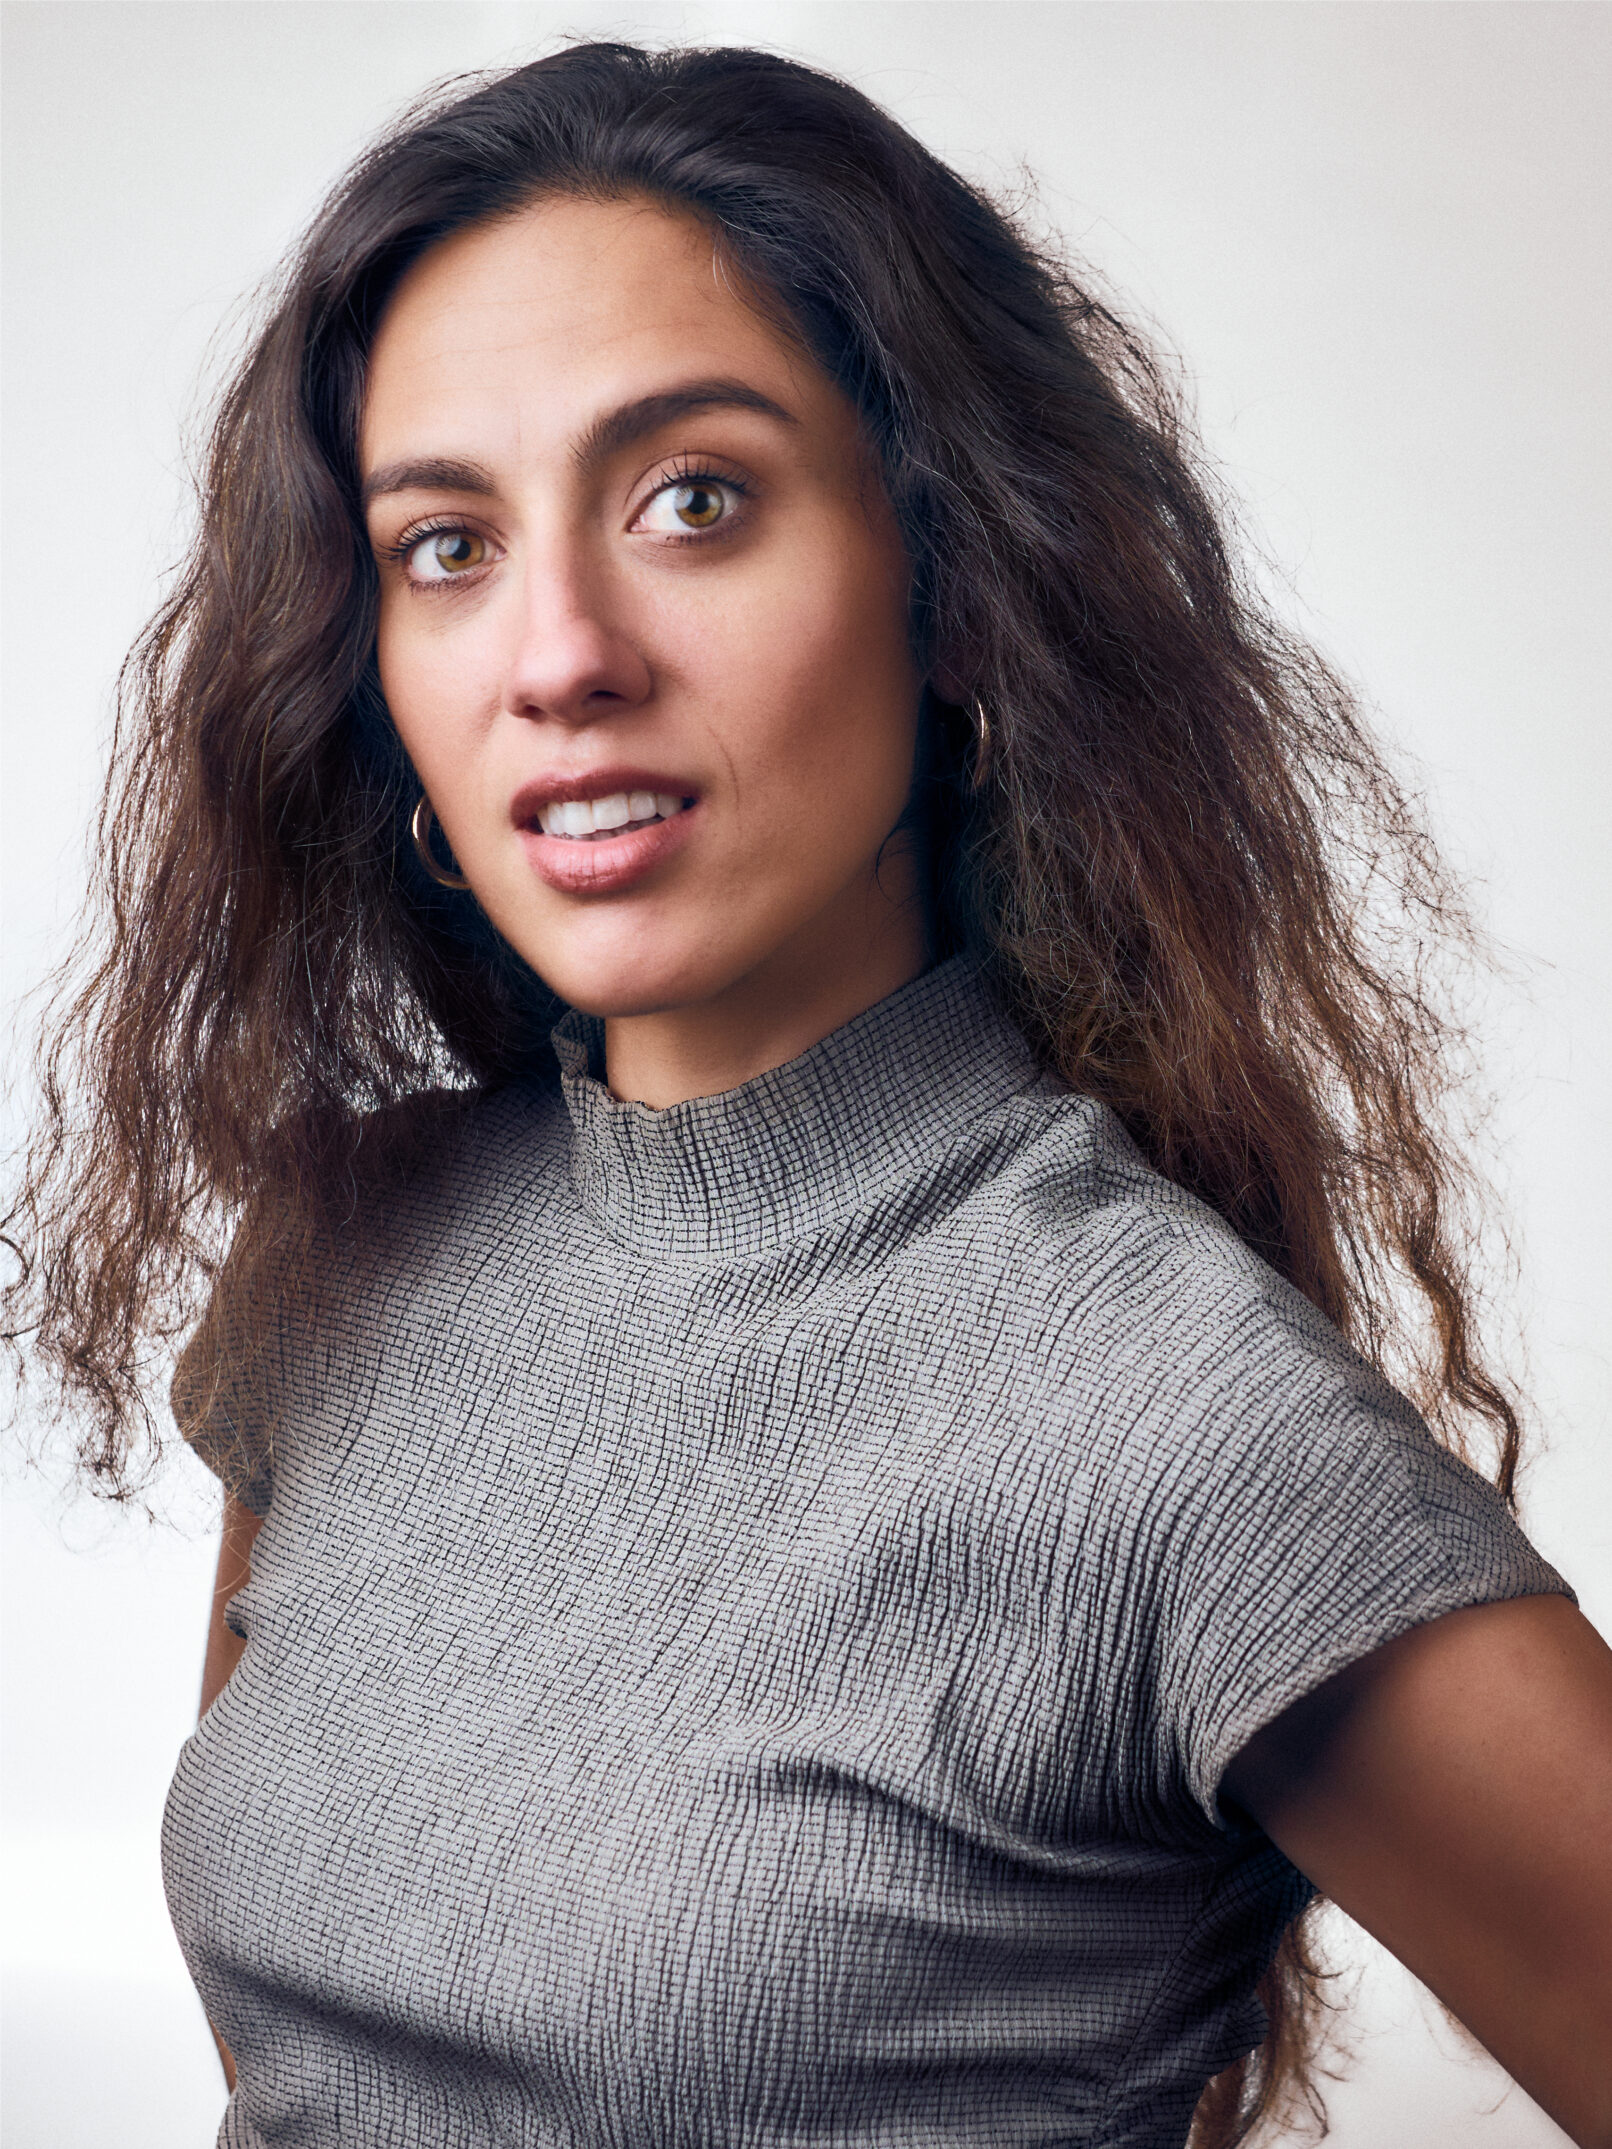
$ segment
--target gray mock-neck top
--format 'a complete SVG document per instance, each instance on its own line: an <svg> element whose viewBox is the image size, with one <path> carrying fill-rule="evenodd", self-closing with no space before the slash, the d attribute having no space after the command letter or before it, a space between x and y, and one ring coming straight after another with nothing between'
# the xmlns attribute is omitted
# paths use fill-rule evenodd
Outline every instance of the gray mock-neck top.
<svg viewBox="0 0 1612 2149"><path fill-rule="evenodd" d="M240 2072L220 2139L232 2149L1178 2149L1204 2081L1262 2034L1253 1984L1307 1888L1258 1830L1217 1803L1224 1768L1255 1730L1331 1673L1416 1623L1475 1602L1561 1588L1486 1484L1436 1445L1411 1409L1205 1207L1149 1170L1109 1112L1040 1075L978 976L958 961L933 970L790 1063L727 1094L657 1111L614 1100L596 1077L596 1026L571 1015L556 1033L563 1085L515 1084L468 1106L439 1171L381 1197L315 1338L285 1334L271 1394L221 1401L192 1437L228 1474L254 1411L275 1425L272 1464L235 1485L266 1517L233 1618L244 1660L180 1758L164 1831L169 1900L188 1962Z"/></svg>

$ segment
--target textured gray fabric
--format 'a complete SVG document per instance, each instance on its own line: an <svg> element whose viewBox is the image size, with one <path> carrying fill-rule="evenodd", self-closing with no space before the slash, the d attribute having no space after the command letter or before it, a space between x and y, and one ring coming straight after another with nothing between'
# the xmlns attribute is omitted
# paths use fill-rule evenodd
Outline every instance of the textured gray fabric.
<svg viewBox="0 0 1612 2149"><path fill-rule="evenodd" d="M974 975L955 962L923 977L792 1063L727 1095L657 1112L615 1101L589 1071L591 1024L562 1024L563 1100L534 1082L477 1103L435 1189L394 1195L318 1346L286 1347L271 1499L235 1621L249 1644L238 1672L181 1756L164 1829L169 1899L188 1961L241 2073L220 2140L236 2149L868 2145L868 2149L1179 2149L1204 2079L1261 2034L1251 1986L1305 1885L1259 1833L1218 1813L1221 1772L1255 1729L1332 1671L1414 1624L1472 1602L1562 1588L1482 1482L1435 1446L1411 1410L1206 1209L1150 1172L1108 1112L1042 1078Z"/></svg>

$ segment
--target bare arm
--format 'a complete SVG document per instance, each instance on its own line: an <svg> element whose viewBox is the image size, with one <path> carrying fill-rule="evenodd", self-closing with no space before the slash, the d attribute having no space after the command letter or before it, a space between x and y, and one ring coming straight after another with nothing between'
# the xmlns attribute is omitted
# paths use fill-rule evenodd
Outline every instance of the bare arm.
<svg viewBox="0 0 1612 2149"><path fill-rule="evenodd" d="M204 1716L232 1675L246 1646L226 1625L224 1615L230 1599L250 1578L250 1554L261 1524L261 1517L231 1496L226 1499L223 1535L210 1610L202 1680L199 1714ZM217 2044L228 2089L235 2088L235 2066L227 2047L215 2028L212 2033Z"/></svg>
<svg viewBox="0 0 1612 2149"><path fill-rule="evenodd" d="M226 1499L223 1534L210 1611L202 1680L199 1714L204 1716L234 1671L244 1651L244 1643L225 1624L225 1612L230 1600L250 1578L250 1554L261 1524L260 1516L230 1495Z"/></svg>
<svg viewBox="0 0 1612 2149"><path fill-rule="evenodd" d="M1566 1598L1537 1596L1455 1612L1403 1635L1289 1710L1245 1747L1226 1775L1225 1794L1254 1816L1296 1866L1420 1977L1582 2149L1612 2149L1612 1652Z"/></svg>

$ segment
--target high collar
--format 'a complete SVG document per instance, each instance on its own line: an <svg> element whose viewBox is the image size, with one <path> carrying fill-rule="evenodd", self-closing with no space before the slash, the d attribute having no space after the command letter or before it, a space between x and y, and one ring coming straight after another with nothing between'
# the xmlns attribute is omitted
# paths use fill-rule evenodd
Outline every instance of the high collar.
<svg viewBox="0 0 1612 2149"><path fill-rule="evenodd" d="M967 958L956 958L920 976L792 1060L733 1089L659 1110L616 1099L590 1069L603 1065L603 1023L572 1010L552 1032L573 1127L572 1180L587 1211L612 1237L647 1251L714 1256L745 1254L815 1229L849 1207L878 1182L925 1165L972 1120L1037 1079L1029 1050Z"/></svg>

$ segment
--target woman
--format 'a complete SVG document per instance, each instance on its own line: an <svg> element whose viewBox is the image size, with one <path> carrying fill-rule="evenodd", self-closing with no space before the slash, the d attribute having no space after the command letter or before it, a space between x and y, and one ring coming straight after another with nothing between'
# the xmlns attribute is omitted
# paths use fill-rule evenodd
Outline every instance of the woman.
<svg viewBox="0 0 1612 2149"><path fill-rule="evenodd" d="M1449 1157L1435 1135L1438 1022L1376 946L1351 858L1395 861L1414 926L1449 897L1336 684L1246 602L1146 357L1109 316L862 97L778 59L584 46L418 115L364 160L316 225L221 416L192 567L145 643L106 843L116 937L60 1048L91 1047L88 1139L59 1091L25 1200L41 1357L93 1412L88 1463L128 1482L146 1344L185 1325L191 1276L220 1268L174 1401L230 1495L203 1722L175 1778L165 1852L176 1925L238 2075L225 2142L1079 2141L1228 2143L1299 2081L1311 1973L1296 1922L1314 1888L1333 1895L1413 1966L1581 2143L1610 2140L1612 1689L1607 1653L1507 1514L1517 1425L1474 1340ZM1488 1425L1498 1494L1453 1452Z"/></svg>

